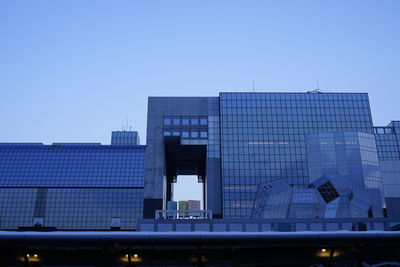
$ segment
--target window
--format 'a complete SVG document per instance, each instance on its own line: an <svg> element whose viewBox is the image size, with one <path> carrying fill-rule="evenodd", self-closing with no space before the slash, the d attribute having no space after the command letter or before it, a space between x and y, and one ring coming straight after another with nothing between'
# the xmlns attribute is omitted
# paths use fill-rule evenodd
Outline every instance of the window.
<svg viewBox="0 0 400 267"><path fill-rule="evenodd" d="M377 128L377 133L380 134L384 134L384 128Z"/></svg>
<svg viewBox="0 0 400 267"><path fill-rule="evenodd" d="M165 119L164 120L164 125L171 125L171 119L167 118Z"/></svg>
<svg viewBox="0 0 400 267"><path fill-rule="evenodd" d="M171 132L164 132L164 136L171 136Z"/></svg>
<svg viewBox="0 0 400 267"><path fill-rule="evenodd" d="M191 119L191 124L194 125L198 125L199 122L198 119Z"/></svg>
<svg viewBox="0 0 400 267"><path fill-rule="evenodd" d="M184 119L186 118L182 119L182 125L189 125L189 119Z"/></svg>
<svg viewBox="0 0 400 267"><path fill-rule="evenodd" d="M337 192L335 188L330 181L328 181L317 188L325 202L328 203L340 196L338 192Z"/></svg>
<svg viewBox="0 0 400 267"><path fill-rule="evenodd" d="M173 125L180 125L180 119L173 119Z"/></svg>
<svg viewBox="0 0 400 267"><path fill-rule="evenodd" d="M200 125L207 125L207 119L203 118L204 119L200 119Z"/></svg>
<svg viewBox="0 0 400 267"><path fill-rule="evenodd" d="M191 137L194 138L198 138L199 136L198 132L191 132Z"/></svg>
<svg viewBox="0 0 400 267"><path fill-rule="evenodd" d="M174 130L173 135L174 136L180 136L180 132L175 132Z"/></svg>
<svg viewBox="0 0 400 267"><path fill-rule="evenodd" d="M207 138L207 132L200 132L200 137L203 138Z"/></svg>
<svg viewBox="0 0 400 267"><path fill-rule="evenodd" d="M184 132L186 131L182 132L182 138L189 138L189 132Z"/></svg>

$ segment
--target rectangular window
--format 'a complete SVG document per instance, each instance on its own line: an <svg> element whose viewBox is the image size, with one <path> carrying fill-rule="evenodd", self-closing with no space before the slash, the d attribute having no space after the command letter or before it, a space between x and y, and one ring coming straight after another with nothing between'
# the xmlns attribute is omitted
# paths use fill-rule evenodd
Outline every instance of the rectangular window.
<svg viewBox="0 0 400 267"><path fill-rule="evenodd" d="M199 122L198 119L191 119L191 124L194 125L198 125Z"/></svg>
<svg viewBox="0 0 400 267"><path fill-rule="evenodd" d="M164 132L164 136L171 136L171 132Z"/></svg>
<svg viewBox="0 0 400 267"><path fill-rule="evenodd" d="M182 132L182 137L185 138L189 138L189 132Z"/></svg>
<svg viewBox="0 0 400 267"><path fill-rule="evenodd" d="M200 137L203 138L207 138L207 132L200 132Z"/></svg>
<svg viewBox="0 0 400 267"><path fill-rule="evenodd" d="M189 125L189 119L182 119L182 125Z"/></svg>
<svg viewBox="0 0 400 267"><path fill-rule="evenodd" d="M207 125L207 119L206 119L202 118L204 119L200 119L200 125Z"/></svg>
<svg viewBox="0 0 400 267"><path fill-rule="evenodd" d="M180 119L173 119L173 125L180 125Z"/></svg>
<svg viewBox="0 0 400 267"><path fill-rule="evenodd" d="M171 119L167 118L165 119L164 120L164 125L171 125Z"/></svg>
<svg viewBox="0 0 400 267"><path fill-rule="evenodd" d="M194 138L198 138L199 136L198 132L191 132L191 137Z"/></svg>
<svg viewBox="0 0 400 267"><path fill-rule="evenodd" d="M173 135L174 136L180 136L180 132L175 132L174 130Z"/></svg>

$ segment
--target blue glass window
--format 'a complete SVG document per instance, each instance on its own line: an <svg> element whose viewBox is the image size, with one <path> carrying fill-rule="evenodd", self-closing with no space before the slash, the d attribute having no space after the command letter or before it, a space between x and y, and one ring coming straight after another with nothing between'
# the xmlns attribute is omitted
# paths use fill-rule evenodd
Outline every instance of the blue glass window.
<svg viewBox="0 0 400 267"><path fill-rule="evenodd" d="M199 133L197 132L191 132L191 137L194 138L198 138L199 137Z"/></svg>
<svg viewBox="0 0 400 267"><path fill-rule="evenodd" d="M202 118L201 120L200 118L200 125L207 125L207 119Z"/></svg>
<svg viewBox="0 0 400 267"><path fill-rule="evenodd" d="M196 118L192 118L191 120L191 124L194 125L198 125L199 124L199 120Z"/></svg>
<svg viewBox="0 0 400 267"><path fill-rule="evenodd" d="M167 118L165 118L164 121L164 125L171 125L171 119Z"/></svg>
<svg viewBox="0 0 400 267"><path fill-rule="evenodd" d="M37 187L58 187L62 186L75 187L107 187L114 186L127 187L131 186L136 187L144 187L144 168L145 146L78 145L61 145L19 146L0 146L0 187L28 186Z"/></svg>
<svg viewBox="0 0 400 267"><path fill-rule="evenodd" d="M59 143L51 145L0 145L0 220L2 229L16 229L20 226L33 226L33 218L43 219L44 226L55 227L60 230L85 230L89 229L98 230L110 229L113 218L120 218L121 229L136 229L136 218L141 218L143 213L144 181L144 164L146 147L132 145L128 146L89 144L66 144ZM11 211L8 207L14 207Z"/></svg>

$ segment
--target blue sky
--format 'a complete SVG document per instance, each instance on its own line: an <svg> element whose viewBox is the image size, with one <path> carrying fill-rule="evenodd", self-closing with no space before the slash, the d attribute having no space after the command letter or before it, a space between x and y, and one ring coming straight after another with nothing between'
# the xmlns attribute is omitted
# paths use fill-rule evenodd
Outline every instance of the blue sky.
<svg viewBox="0 0 400 267"><path fill-rule="evenodd" d="M110 130L121 129L127 118L132 126L139 131L145 141L147 96L201 95L216 96L219 91L250 91L254 79L257 91L303 91L314 89L318 79L320 88L332 92L346 91L369 92L375 125L385 125L390 120L400 119L398 104L400 87L400 1L298 1L163 1L103 1L97 0L39 1L1 0L0 8L0 140L4 142L15 141L33 141L47 143L65 141L93 141L110 143Z"/></svg>
<svg viewBox="0 0 400 267"><path fill-rule="evenodd" d="M110 131L121 129L127 118L134 129L138 130L145 141L147 96L217 96L219 91L251 91L253 79L257 91L307 91L315 88L317 79L321 89L331 92L369 92L375 125L385 125L391 120L400 120L399 98L400 92L400 1L345 0L331 1L292 0L263 1L201 1L175 0L145 1L122 0L110 1L93 0L35 1L1 0L0 8L0 142L70 142L77 141L110 143Z"/></svg>

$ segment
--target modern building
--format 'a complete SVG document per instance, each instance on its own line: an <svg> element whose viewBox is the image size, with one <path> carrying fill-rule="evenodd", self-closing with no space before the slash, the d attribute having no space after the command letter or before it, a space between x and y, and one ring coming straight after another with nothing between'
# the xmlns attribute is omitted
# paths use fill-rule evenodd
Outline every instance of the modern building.
<svg viewBox="0 0 400 267"><path fill-rule="evenodd" d="M313 91L306 93L220 93L218 97L150 97L148 104L147 132L146 145L139 145L139 134L133 131L112 131L111 146L94 143L55 143L48 145L37 143L0 143L0 266L221 266L225 267L242 266L362 266L397 266L399 253L400 227L400 121L394 121L383 127L373 125L368 95L364 93L323 93ZM173 186L186 175L196 175L203 186L203 210L198 211L199 201L174 201Z"/></svg>
<svg viewBox="0 0 400 267"><path fill-rule="evenodd" d="M273 225L263 228L262 220L286 220L290 223L297 219L363 219L388 217L400 220L400 122L393 121L386 127L377 127L373 125L368 95L364 93L322 93L313 91L306 93L220 93L218 97L149 97L146 146L140 146L138 132L118 131L112 133L111 146L92 143L55 143L51 145L20 143L0 143L0 228L4 230L23 229L38 226L61 230L107 230L112 229L137 230L137 220L154 219L156 212L168 209L167 202L174 200L173 185L185 175L197 175L199 182L203 184L203 208L216 220L259 220L261 229L274 229Z"/></svg>
<svg viewBox="0 0 400 267"><path fill-rule="evenodd" d="M367 93L329 93L310 92L306 93L220 93L219 97L149 97L146 159L144 213L144 218L153 218L155 210L165 209L167 201L173 199L172 187L178 176L188 174L198 175L199 179L204 185L205 209L212 210L214 218L235 219L251 218L257 193L257 189L260 185L282 179L293 189L305 189L315 180L325 175L339 175L342 181L348 181L347 187L362 196L361 190L374 191L366 201L374 203L374 217L382 217L384 211L387 216L399 217L399 186L400 182L399 139L399 124L393 121L386 127L374 127Z"/></svg>
<svg viewBox="0 0 400 267"><path fill-rule="evenodd" d="M93 143L54 143L50 145L44 145L40 143L1 143L0 148L0 228L4 230L28 229L34 226L52 228L60 230L94 230L115 228L120 229L136 229L136 218L141 218L143 210L144 168L145 146L135 145L104 145Z"/></svg>

